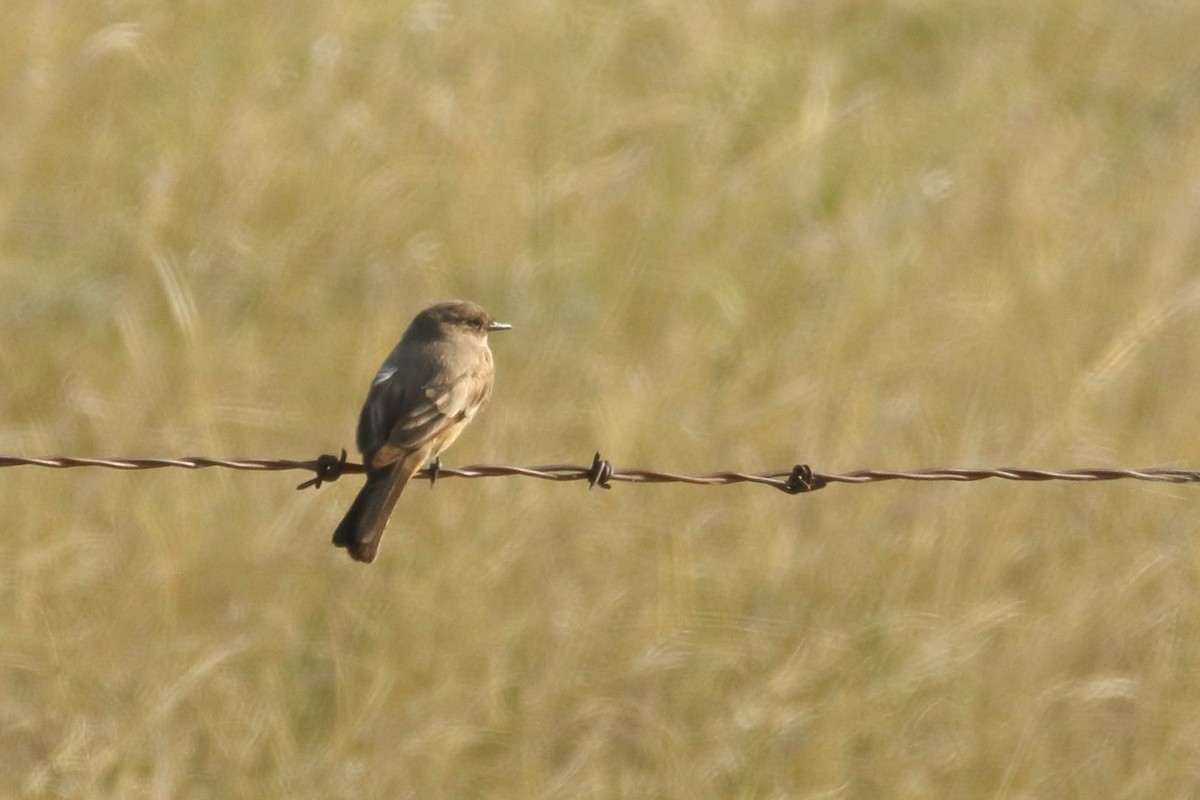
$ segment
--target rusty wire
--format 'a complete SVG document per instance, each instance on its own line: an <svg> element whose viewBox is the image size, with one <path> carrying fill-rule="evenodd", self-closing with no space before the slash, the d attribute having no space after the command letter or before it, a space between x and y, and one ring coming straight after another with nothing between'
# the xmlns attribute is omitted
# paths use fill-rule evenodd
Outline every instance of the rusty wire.
<svg viewBox="0 0 1200 800"><path fill-rule="evenodd" d="M908 471L860 470L838 474L815 473L806 465L797 465L788 469L753 473L734 471L687 474L641 469L617 469L597 453L590 466L562 464L533 466L475 465L453 468L434 465L417 473L417 477L432 481L450 477L470 478L519 476L556 481L585 481L592 487L611 488L611 483L683 483L696 485L761 484L794 494L817 490L831 483L861 484L896 480L915 481L953 481L964 482L992 479L1015 481L1108 481L1124 479L1174 483L1200 482L1200 470L1157 467L1138 469L1073 469L1058 471L1018 468L933 468ZM218 468L255 471L282 471L303 470L315 473L315 477L299 485L301 489L337 480L342 474L364 473L363 465L347 461L344 450L340 456L324 455L312 460L295 460L262 458L228 459L206 457L148 458L21 457L0 455L0 466L36 466L61 469L91 467L130 470L173 468L195 469Z"/></svg>

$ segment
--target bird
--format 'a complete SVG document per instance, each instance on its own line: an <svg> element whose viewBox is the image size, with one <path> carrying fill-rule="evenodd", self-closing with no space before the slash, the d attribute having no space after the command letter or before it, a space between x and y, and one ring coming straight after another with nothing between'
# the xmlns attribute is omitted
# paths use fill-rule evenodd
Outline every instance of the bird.
<svg viewBox="0 0 1200 800"><path fill-rule="evenodd" d="M393 509L410 478L453 443L491 396L494 377L493 357L488 345L488 333L511 329L511 325L495 321L478 303L456 299L431 305L418 313L373 378L358 420L356 443L366 471L366 481L332 536L333 545L346 549L353 561L372 563Z"/></svg>

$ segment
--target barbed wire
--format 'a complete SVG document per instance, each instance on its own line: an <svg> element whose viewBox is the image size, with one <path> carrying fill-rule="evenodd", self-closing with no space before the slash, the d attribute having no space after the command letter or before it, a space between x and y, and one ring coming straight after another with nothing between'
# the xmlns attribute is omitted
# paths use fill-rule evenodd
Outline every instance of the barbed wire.
<svg viewBox="0 0 1200 800"><path fill-rule="evenodd" d="M1072 469L1057 471L1022 468L931 468L908 471L860 470L838 474L815 473L808 465L798 464L788 469L762 472L721 471L697 474L686 474L634 468L619 469L596 453L590 466L559 464L534 466L476 465L452 468L435 463L414 476L432 481L449 477L468 478L518 476L555 481L587 481L590 487L611 488L612 483L681 483L704 486L749 483L766 485L794 495L816 490L833 483L860 484L899 480L972 482L987 479L1018 481L1110 481L1123 479L1173 483L1200 483L1199 470L1158 467L1138 469ZM347 461L345 450L338 456L326 454L312 460L253 458L218 458L193 456L178 458L91 458L64 456L26 457L0 455L0 467L33 466L61 469L93 467L127 470L144 470L168 468L199 469L218 468L252 471L286 471L303 470L315 473L315 477L300 484L296 489L317 488L344 475L365 473L363 465Z"/></svg>

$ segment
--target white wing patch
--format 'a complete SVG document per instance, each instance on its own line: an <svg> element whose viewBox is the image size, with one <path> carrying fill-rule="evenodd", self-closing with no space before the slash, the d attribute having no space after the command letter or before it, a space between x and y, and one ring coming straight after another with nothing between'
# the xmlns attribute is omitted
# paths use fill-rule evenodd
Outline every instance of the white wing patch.
<svg viewBox="0 0 1200 800"><path fill-rule="evenodd" d="M372 386L376 386L385 382L395 375L398 369L393 365L385 363L378 371L372 381Z"/></svg>

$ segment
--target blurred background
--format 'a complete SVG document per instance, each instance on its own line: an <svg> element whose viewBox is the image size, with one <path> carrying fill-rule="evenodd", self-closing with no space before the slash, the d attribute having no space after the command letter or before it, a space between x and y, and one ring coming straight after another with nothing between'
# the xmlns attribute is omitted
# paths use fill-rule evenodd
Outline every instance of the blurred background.
<svg viewBox="0 0 1200 800"><path fill-rule="evenodd" d="M596 449L618 466L684 471L962 466L1200 466L1200 222L1200 5L1182 2L873 0L392 2L272 4L11 0L0 17L0 454L310 457L351 447L369 378L417 310L438 299L473 298L515 329L492 339L498 377L492 401L444 463L587 463ZM356 565L328 543L360 480L296 493L302 473L58 471L26 467L0 470L0 795L7 797L1062 798L1195 796L1200 790L1200 488L1152 483L839 485L799 498L761 487L628 486L602 491L516 478L414 484L403 497L375 565Z"/></svg>

